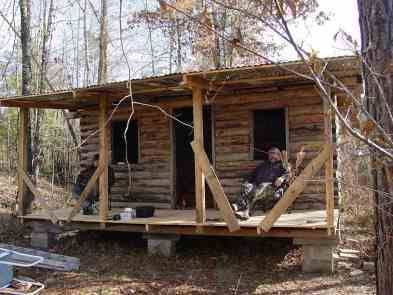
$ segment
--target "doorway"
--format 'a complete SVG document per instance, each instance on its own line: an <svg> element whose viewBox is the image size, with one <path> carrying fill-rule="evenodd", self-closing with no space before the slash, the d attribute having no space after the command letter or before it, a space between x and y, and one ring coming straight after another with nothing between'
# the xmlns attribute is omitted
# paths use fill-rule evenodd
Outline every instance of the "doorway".
<svg viewBox="0 0 393 295"><path fill-rule="evenodd" d="M174 125L174 136L175 182L175 208L186 208L188 209L195 208L195 172L194 153L191 146L191 142L193 141L193 131L191 128L175 122ZM212 154L213 149L212 144L212 114L210 106L205 106L203 110L203 124L204 146L207 155L212 163ZM183 108L174 109L174 115L183 122L193 125L193 111L192 107L187 107ZM209 188L206 184L205 192L206 204L206 208L214 208L214 202Z"/></svg>

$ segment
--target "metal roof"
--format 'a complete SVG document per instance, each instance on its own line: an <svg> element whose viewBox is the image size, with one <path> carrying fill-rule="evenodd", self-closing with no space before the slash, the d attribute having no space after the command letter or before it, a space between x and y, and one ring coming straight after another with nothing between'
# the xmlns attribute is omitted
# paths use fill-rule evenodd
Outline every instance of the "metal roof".
<svg viewBox="0 0 393 295"><path fill-rule="evenodd" d="M214 70L169 74L109 83L101 85L91 85L87 87L62 90L41 94L35 94L27 96L9 97L0 100L0 106L9 107L21 107L67 109L78 109L97 106L99 97L105 96L112 101L117 101L129 93L129 83L131 83L132 93L136 99L156 101L162 99L172 99L180 97L191 96L191 91L183 82L183 76L203 78L207 84L222 85L220 93L225 94L233 91L260 88L264 88L291 83L313 83L293 72L298 72L304 74L308 72L307 66L302 61L290 61L277 64L267 64L218 69ZM358 59L352 55L322 59L328 64L327 69L339 77L360 75L360 68Z"/></svg>

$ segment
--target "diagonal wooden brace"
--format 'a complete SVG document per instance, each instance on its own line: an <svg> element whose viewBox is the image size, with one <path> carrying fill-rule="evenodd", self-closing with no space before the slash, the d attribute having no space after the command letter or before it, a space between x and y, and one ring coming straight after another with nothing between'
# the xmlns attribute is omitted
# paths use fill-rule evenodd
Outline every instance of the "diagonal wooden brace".
<svg viewBox="0 0 393 295"><path fill-rule="evenodd" d="M329 156L334 145L329 144L324 147L321 153L308 164L299 176L296 177L294 181L289 187L286 191L283 196L279 201L270 211L260 223L257 228L258 233L261 233L261 229L266 232L268 232L276 221L289 207L295 200L303 191L307 184L306 180L312 178L323 166L329 157Z"/></svg>
<svg viewBox="0 0 393 295"><path fill-rule="evenodd" d="M52 223L55 224L59 221L58 220L53 211L48 206L45 201L41 198L39 193L33 184L30 179L27 175L24 170L19 167L18 166L18 171L19 175L23 178L23 182L24 181L31 192L39 202L46 212L48 213Z"/></svg>
<svg viewBox="0 0 393 295"><path fill-rule="evenodd" d="M232 232L240 229L239 222L234 214L227 197L216 175L202 146L194 141L191 144L195 155L195 159L201 168L205 176L207 182L210 188L214 198L223 217L228 226L230 232Z"/></svg>
<svg viewBox="0 0 393 295"><path fill-rule="evenodd" d="M88 182L86 186L82 192L78 201L75 205L73 209L70 213L67 219L67 222L70 222L75 215L79 212L82 204L85 200L93 188L99 177L102 173L103 171L103 167L101 166L96 169L96 170Z"/></svg>

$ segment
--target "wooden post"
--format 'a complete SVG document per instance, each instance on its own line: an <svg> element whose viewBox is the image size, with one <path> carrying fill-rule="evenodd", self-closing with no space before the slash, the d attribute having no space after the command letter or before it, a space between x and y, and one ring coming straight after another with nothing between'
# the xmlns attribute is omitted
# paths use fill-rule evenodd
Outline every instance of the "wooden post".
<svg viewBox="0 0 393 295"><path fill-rule="evenodd" d="M195 156L195 186L196 208L196 223L205 223L206 219L205 200L205 181L204 177L203 172L197 160ZM194 141L198 144L203 147L204 146L203 137L203 94L201 88L192 88L193 98L193 111Z"/></svg>
<svg viewBox="0 0 393 295"><path fill-rule="evenodd" d="M206 176L206 180L209 186L220 211L221 215L224 219L228 226L230 232L232 232L240 229L239 223L234 214L227 197L222 186L219 181L217 176L202 146L196 143L197 142L192 142L191 145L193 149L196 161L199 165Z"/></svg>
<svg viewBox="0 0 393 295"><path fill-rule="evenodd" d="M28 132L29 108L19 108L19 123L18 146L18 167L24 171L27 171L28 165L28 145L27 147ZM18 216L24 216L26 208L25 207L25 199L28 192L26 183L24 182L23 175L18 171Z"/></svg>
<svg viewBox="0 0 393 295"><path fill-rule="evenodd" d="M328 158L325 164L325 181L326 215L328 232L329 236L332 232L332 229L334 225L334 169L333 165L334 157L334 151L332 148L329 154ZM326 145L333 145L332 126L332 112L328 102L324 101L324 127L325 141Z"/></svg>
<svg viewBox="0 0 393 295"><path fill-rule="evenodd" d="M101 167L103 170L99 178L99 212L101 224L102 227L105 227L105 222L108 216L108 179L109 143L108 139L107 116L107 97L101 97L99 105L100 109L99 118L99 128L100 132L99 141L99 162L98 167Z"/></svg>

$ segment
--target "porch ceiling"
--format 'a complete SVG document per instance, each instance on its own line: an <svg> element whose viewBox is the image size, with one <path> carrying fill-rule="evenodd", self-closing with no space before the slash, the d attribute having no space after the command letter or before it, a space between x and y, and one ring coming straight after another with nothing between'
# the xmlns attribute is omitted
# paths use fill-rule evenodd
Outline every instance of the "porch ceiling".
<svg viewBox="0 0 393 295"><path fill-rule="evenodd" d="M188 85L183 81L197 80L204 84L205 89L212 92L219 92L224 95L236 92L247 91L255 89L271 91L275 87L281 87L285 85L308 84L313 82L293 74L291 70L307 74L307 67L302 63L297 61L275 65L270 64L207 71L203 72L179 73L141 79L135 79L131 81L133 97L140 101L154 102L182 98L191 98L190 84ZM7 107L24 107L35 108L66 109L73 110L98 107L99 98L105 96L112 102L118 101L129 93L129 81L122 81L74 89L57 91L49 93L15 97L4 98L0 100L0 106ZM337 57L323 60L328 63L328 69L340 78L347 77L358 77L360 73L360 67L355 57ZM192 79L185 79L183 76L189 77Z"/></svg>

